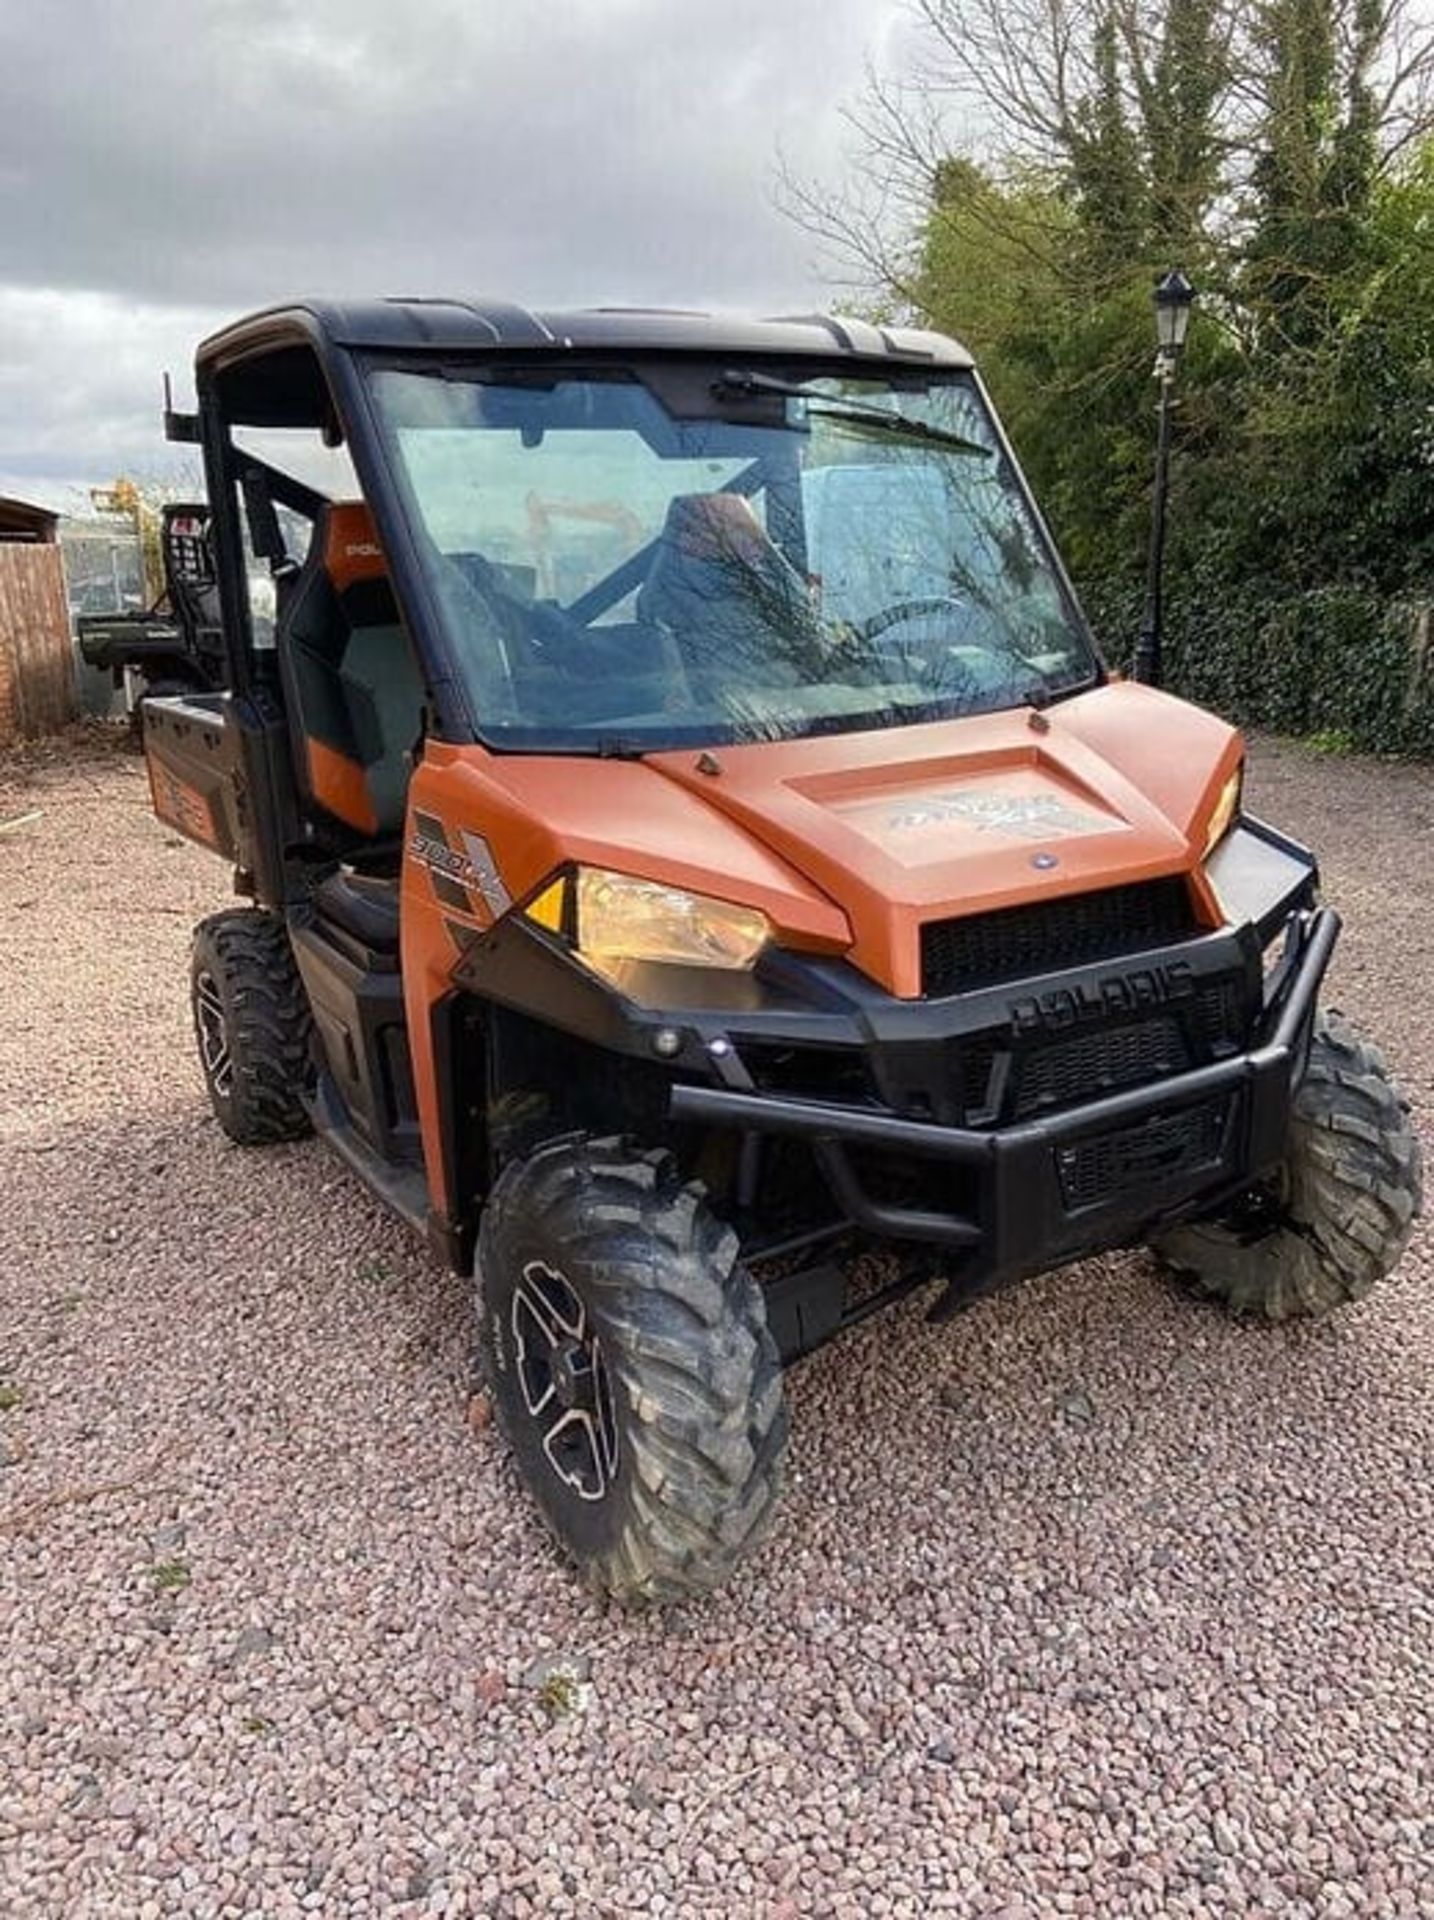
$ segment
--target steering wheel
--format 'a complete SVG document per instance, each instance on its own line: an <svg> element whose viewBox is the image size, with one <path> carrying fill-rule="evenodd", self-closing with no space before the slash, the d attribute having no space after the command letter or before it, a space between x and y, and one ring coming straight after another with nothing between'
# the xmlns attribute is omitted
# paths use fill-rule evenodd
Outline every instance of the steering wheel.
<svg viewBox="0 0 1434 1920"><path fill-rule="evenodd" d="M951 593L943 596L920 596L895 603L846 628L858 656L864 649L877 674L898 669L927 683L931 688L987 695L1011 679L1009 651L994 642L979 604ZM950 623L944 630L927 627L911 637L876 638L908 623L928 622L942 615Z"/></svg>
<svg viewBox="0 0 1434 1920"><path fill-rule="evenodd" d="M967 602L953 595L915 598L894 603L859 621L851 623L852 630L859 640L870 640L892 627L914 619L965 607Z"/></svg>
<svg viewBox="0 0 1434 1920"><path fill-rule="evenodd" d="M473 633L477 642L469 654L477 696L485 714L498 718L516 717L520 708L510 651L510 638L494 602L491 588L481 587L471 571L452 556L445 555L437 579L440 596L446 601L455 624Z"/></svg>

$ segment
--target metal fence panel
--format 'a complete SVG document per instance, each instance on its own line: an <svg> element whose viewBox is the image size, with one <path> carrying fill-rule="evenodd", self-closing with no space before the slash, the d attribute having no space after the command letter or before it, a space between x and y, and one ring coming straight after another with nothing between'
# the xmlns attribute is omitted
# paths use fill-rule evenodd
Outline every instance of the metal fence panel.
<svg viewBox="0 0 1434 1920"><path fill-rule="evenodd" d="M110 614L143 610L147 598L140 538L132 522L99 519L62 518L57 535L63 555L71 615Z"/></svg>

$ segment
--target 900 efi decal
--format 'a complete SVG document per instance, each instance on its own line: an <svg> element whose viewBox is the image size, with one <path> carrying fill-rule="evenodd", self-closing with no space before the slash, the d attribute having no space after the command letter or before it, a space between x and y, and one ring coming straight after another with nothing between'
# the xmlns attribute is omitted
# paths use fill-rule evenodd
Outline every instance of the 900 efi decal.
<svg viewBox="0 0 1434 1920"><path fill-rule="evenodd" d="M461 828L457 834L461 845L455 847L443 822L434 816L415 811L413 831L406 848L409 857L428 870L436 897L442 905L488 924L509 908L512 900L500 876L489 845L482 836Z"/></svg>

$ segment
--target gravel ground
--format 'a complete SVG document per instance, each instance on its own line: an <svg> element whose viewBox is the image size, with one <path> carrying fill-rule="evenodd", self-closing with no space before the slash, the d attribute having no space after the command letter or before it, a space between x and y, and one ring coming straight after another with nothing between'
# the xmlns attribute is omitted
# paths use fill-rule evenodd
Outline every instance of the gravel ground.
<svg viewBox="0 0 1434 1920"><path fill-rule="evenodd" d="M496 1435L465 1420L465 1296L316 1144L246 1154L211 1123L192 1058L183 988L190 923L225 902L225 874L152 820L140 767L93 736L0 769L0 821L39 807L43 818L0 837L0 1828L0 1909L6 1916L415 1915L1434 1914L1434 1785L1430 1771L1434 1306L1427 1232L1376 1299L1313 1329L1242 1331L1169 1291L1142 1256L1099 1258L1012 1291L933 1331L912 1305L820 1356L793 1376L793 1482L775 1535L728 1594L674 1618L621 1617L585 1596L538 1532ZM1333 998L1387 1043L1427 1129L1434 1101L1434 775L1264 745L1255 754L1255 804L1323 850L1328 894L1348 915ZM553 1655L582 1680L541 1683Z"/></svg>

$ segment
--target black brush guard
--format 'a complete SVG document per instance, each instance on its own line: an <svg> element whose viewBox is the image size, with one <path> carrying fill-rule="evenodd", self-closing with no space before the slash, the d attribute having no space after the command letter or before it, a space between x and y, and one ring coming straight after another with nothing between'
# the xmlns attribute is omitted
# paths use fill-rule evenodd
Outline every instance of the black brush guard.
<svg viewBox="0 0 1434 1920"><path fill-rule="evenodd" d="M1332 908L1296 915L1276 996L1261 1018L1262 1033L1250 1051L1109 1095L1062 1113L987 1131L937 1125L891 1114L769 1093L679 1083L671 1089L672 1118L701 1125L808 1140L836 1201L856 1226L883 1239L927 1243L964 1254L937 1315L967 1298L974 1289L1048 1268L1083 1253L1128 1243L1177 1218L1210 1209L1275 1167L1284 1155L1292 1100L1305 1068L1316 997L1341 926ZM950 1213L885 1204L870 1197L852 1165L852 1148L887 1148L975 1171L977 1205Z"/></svg>

